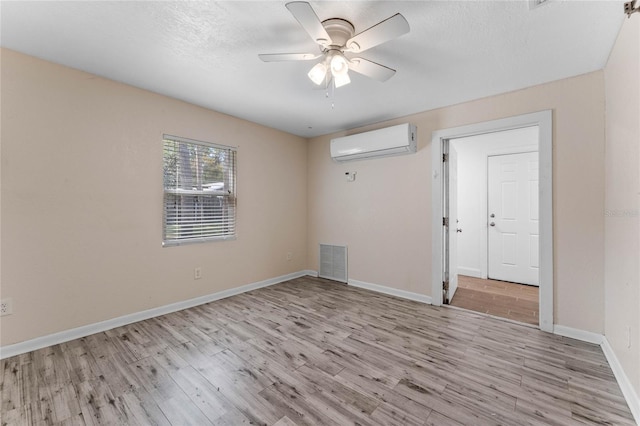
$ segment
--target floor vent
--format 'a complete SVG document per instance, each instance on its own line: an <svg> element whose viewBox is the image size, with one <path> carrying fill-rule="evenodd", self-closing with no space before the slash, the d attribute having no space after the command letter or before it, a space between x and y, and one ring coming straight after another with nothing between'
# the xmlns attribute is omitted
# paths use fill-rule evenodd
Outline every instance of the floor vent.
<svg viewBox="0 0 640 426"><path fill-rule="evenodd" d="M347 283L348 279L347 270L347 246L341 246L320 244L320 264L319 277L325 278Z"/></svg>

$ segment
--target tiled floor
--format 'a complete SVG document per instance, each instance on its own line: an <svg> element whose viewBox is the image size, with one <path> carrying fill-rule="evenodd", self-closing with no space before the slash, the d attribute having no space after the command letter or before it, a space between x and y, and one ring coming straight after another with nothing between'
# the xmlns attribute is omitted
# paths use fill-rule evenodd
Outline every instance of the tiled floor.
<svg viewBox="0 0 640 426"><path fill-rule="evenodd" d="M471 310L530 324L539 325L539 291L538 287L501 281L458 275L458 288L450 305Z"/></svg>

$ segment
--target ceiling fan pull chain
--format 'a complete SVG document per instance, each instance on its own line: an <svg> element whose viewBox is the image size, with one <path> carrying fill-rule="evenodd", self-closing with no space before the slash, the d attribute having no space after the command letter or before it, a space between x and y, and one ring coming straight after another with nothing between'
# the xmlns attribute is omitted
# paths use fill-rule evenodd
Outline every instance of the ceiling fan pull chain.
<svg viewBox="0 0 640 426"><path fill-rule="evenodd" d="M327 92L327 96L331 101L331 110L335 109L335 101L334 103L335 95L335 81L332 77L329 83L329 87ZM329 91L330 89L330 93L329 95Z"/></svg>

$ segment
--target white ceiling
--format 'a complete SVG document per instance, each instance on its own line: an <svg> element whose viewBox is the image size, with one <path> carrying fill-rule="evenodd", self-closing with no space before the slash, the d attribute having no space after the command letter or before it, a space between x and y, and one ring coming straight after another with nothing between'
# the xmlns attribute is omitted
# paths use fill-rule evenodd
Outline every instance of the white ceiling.
<svg viewBox="0 0 640 426"><path fill-rule="evenodd" d="M339 17L353 22L357 33L398 12L405 16L411 27L410 33L364 52L359 55L398 70L396 75L383 84L351 72L352 83L336 90L328 99L325 90L318 90L305 75L315 62L262 63L258 58L258 53L300 53L317 51L317 47L285 7L285 1L211 1L203 2L130 1L0 2L2 46L302 136L311 137L505 92L602 69L606 62L624 18L622 1L568 1L550 0L531 11L527 0L505 1L310 1L320 20Z"/></svg>

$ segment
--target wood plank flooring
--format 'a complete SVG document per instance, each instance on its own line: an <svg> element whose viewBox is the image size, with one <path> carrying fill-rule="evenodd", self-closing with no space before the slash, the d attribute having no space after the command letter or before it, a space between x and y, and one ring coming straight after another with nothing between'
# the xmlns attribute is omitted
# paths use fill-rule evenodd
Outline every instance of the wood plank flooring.
<svg viewBox="0 0 640 426"><path fill-rule="evenodd" d="M458 307L534 325L539 325L539 291L538 287L488 279L483 279L461 275L458 275L458 287L450 305Z"/></svg>
<svg viewBox="0 0 640 426"><path fill-rule="evenodd" d="M534 425L635 424L600 347L470 312L420 304L316 278L304 277L172 314L136 323L0 361L2 425L280 425Z"/></svg>

